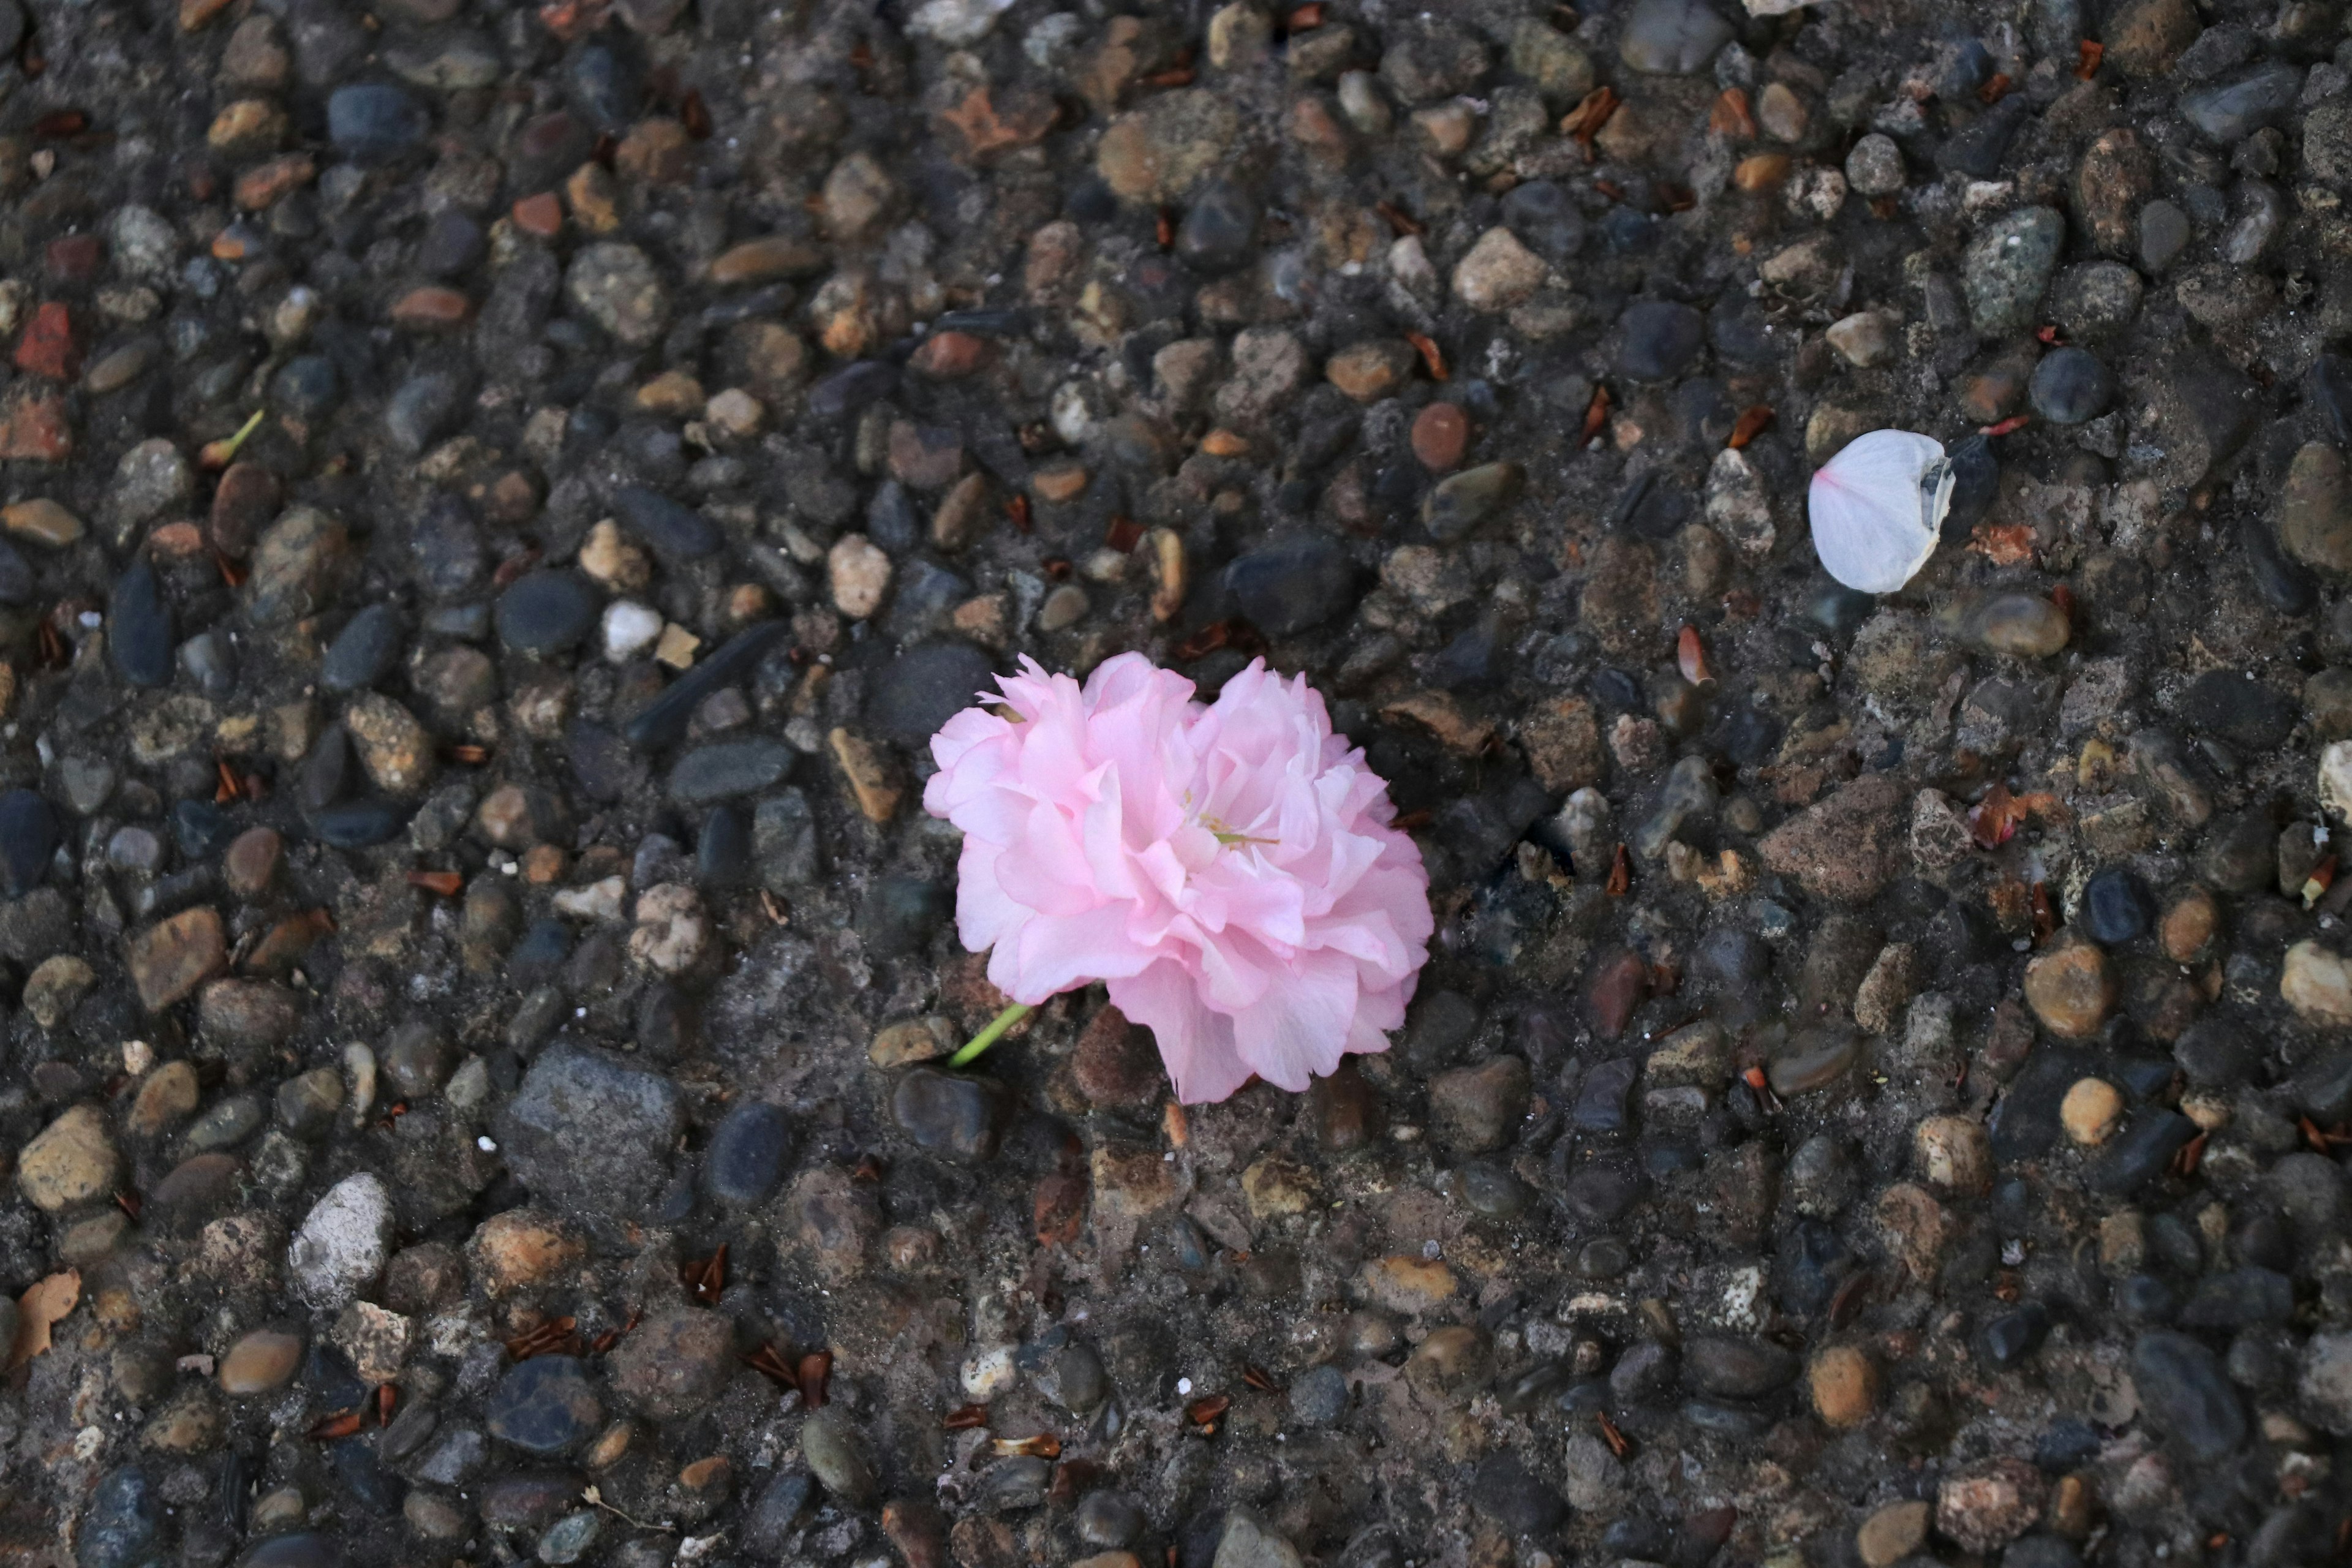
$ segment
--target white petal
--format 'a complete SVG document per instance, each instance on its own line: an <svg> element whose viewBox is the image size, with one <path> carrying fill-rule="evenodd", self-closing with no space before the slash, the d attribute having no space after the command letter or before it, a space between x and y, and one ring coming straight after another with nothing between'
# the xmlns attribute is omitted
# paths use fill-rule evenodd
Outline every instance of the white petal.
<svg viewBox="0 0 2352 1568"><path fill-rule="evenodd" d="M1865 434L1844 447L1813 476L1809 491L1809 512L1815 552L1830 574L1847 587L1873 594L1891 594L1904 586L1933 553L1955 481L1942 446L1928 437L1888 428Z"/></svg>

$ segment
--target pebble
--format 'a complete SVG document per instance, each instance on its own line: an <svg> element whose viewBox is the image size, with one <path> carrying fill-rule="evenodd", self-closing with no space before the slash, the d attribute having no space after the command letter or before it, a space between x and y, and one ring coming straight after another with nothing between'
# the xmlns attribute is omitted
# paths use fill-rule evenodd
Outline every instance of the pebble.
<svg viewBox="0 0 2352 1568"><path fill-rule="evenodd" d="M2023 1533L2039 1519L2047 1500L2047 1486L2038 1472L2027 1462L2007 1457L1980 1461L1943 1480L1937 1490L1935 1519L1937 1531L1969 1551L1981 1553L1995 1551Z"/></svg>
<svg viewBox="0 0 2352 1568"><path fill-rule="evenodd" d="M2098 1033L2116 1000L2116 986L2099 949L2086 943L2066 947L2039 956L2027 964L2023 984L2026 1001L2044 1027L2063 1038L2085 1038Z"/></svg>
<svg viewBox="0 0 2352 1568"><path fill-rule="evenodd" d="M862 1436L839 1405L830 1405L811 1415L802 1426L800 1439L803 1457L819 1482L831 1493L854 1507L868 1503L879 1487Z"/></svg>
<svg viewBox="0 0 2352 1568"><path fill-rule="evenodd" d="M560 1043L537 1056L499 1119L498 1141L510 1168L536 1194L604 1215L635 1215L647 1211L668 1179L666 1154L684 1128L685 1114L677 1089L667 1078L632 1066L604 1053Z"/></svg>
<svg viewBox="0 0 2352 1568"><path fill-rule="evenodd" d="M1763 1342L1719 1334L1704 1334L1689 1337L1683 1348L1681 1365L1684 1384L1696 1392L1718 1397L1748 1399L1766 1395L1793 1381L1800 1368L1795 1357L1776 1346Z"/></svg>
<svg viewBox="0 0 2352 1568"><path fill-rule="evenodd" d="M678 1420L712 1404L735 1371L733 1323L725 1314L691 1307L681 1307L646 1316L613 1351L605 1366L613 1391L627 1405L656 1421Z"/></svg>
<svg viewBox="0 0 2352 1568"><path fill-rule="evenodd" d="M1850 1345L1834 1345L1815 1353L1809 1370L1809 1389L1814 1409L1825 1424L1833 1428L1849 1428L1867 1421L1876 1409L1880 1392L1880 1375L1874 1363L1862 1350Z"/></svg>
<svg viewBox="0 0 2352 1568"><path fill-rule="evenodd" d="M2057 425L2080 425L2095 417L2105 410L2114 396L2114 381L2105 365L2094 353L2068 345L2053 351L2037 363L2028 385L2028 400L2034 415Z"/></svg>
<svg viewBox="0 0 2352 1568"><path fill-rule="evenodd" d="M2081 910L2084 930L2094 941L2109 947L2135 942L2149 931L2155 921L2153 904L2142 882L2127 868L2113 868L2095 874L2084 887Z"/></svg>
<svg viewBox="0 0 2352 1568"><path fill-rule="evenodd" d="M893 1121L919 1148L961 1159L986 1160L995 1153L1008 1107L1003 1088L993 1079L918 1066L908 1070L895 1087L890 1100Z"/></svg>
<svg viewBox="0 0 2352 1568"><path fill-rule="evenodd" d="M1638 381L1661 381L1672 379L1688 368L1705 344L1706 319L1690 306L1675 302L1643 300L1629 305L1621 320L1622 337L1617 363L1621 373Z"/></svg>
<svg viewBox="0 0 2352 1568"><path fill-rule="evenodd" d="M218 1380L223 1391L235 1396L272 1392L283 1386L292 1377L301 1357L305 1342L300 1335L278 1331L257 1330L239 1338L219 1363Z"/></svg>
<svg viewBox="0 0 2352 1568"><path fill-rule="evenodd" d="M704 515L644 486L621 486L612 497L615 514L625 529L666 561L685 562L701 559L719 550L725 540L720 529Z"/></svg>
<svg viewBox="0 0 2352 1568"><path fill-rule="evenodd" d="M747 1101L732 1109L713 1130L704 1158L704 1180L712 1196L721 1202L749 1205L763 1202L773 1191L782 1176L791 1125L782 1108L760 1101Z"/></svg>
<svg viewBox="0 0 2352 1568"><path fill-rule="evenodd" d="M583 1362L568 1354L543 1354L518 1363L508 1370L489 1392L486 1424L492 1437L533 1456L553 1458L574 1450L604 1424L604 1410Z"/></svg>
<svg viewBox="0 0 2352 1568"><path fill-rule="evenodd" d="M626 348L650 347L667 324L670 308L668 291L648 258L635 246L615 242L601 242L585 247L575 256L564 276L564 293L582 312Z"/></svg>
<svg viewBox="0 0 2352 1568"><path fill-rule="evenodd" d="M314 1205L290 1240L286 1265L297 1292L312 1307L329 1311L340 1308L370 1288L381 1275L388 1255L394 1222L391 1194L379 1176L363 1171L339 1181Z"/></svg>
<svg viewBox="0 0 2352 1568"><path fill-rule="evenodd" d="M1306 535L1235 557L1223 573L1223 584L1251 622L1269 637L1293 637L1328 622L1354 606L1360 595L1358 574L1347 554L1326 537Z"/></svg>
<svg viewBox="0 0 2352 1568"><path fill-rule="evenodd" d="M542 658L556 658L574 648L595 623L601 607L592 588L569 572L540 571L523 574L500 595L494 612L500 641L515 651Z"/></svg>
<svg viewBox="0 0 2352 1568"><path fill-rule="evenodd" d="M2062 214L2050 207L2030 205L1988 224L1966 249L1962 281L1972 320L1979 332L1992 337L2026 329L2055 268L2066 226Z"/></svg>
<svg viewBox="0 0 2352 1568"><path fill-rule="evenodd" d="M2088 1147L2103 1144L2113 1133L2125 1110L2125 1100L2116 1088L2100 1078L2088 1077L2076 1080L2068 1089L2060 1108L2060 1118L2067 1136L2076 1144Z"/></svg>
<svg viewBox="0 0 2352 1568"><path fill-rule="evenodd" d="M1866 1568L1890 1568L1916 1552L1925 1542L1932 1512L1931 1504L1921 1500L1889 1503L1871 1513L1856 1531L1855 1548Z"/></svg>
<svg viewBox="0 0 2352 1568"><path fill-rule="evenodd" d="M24 897L47 879L60 837L55 813L44 798L32 791L20 788L0 793L0 884L11 898Z"/></svg>
<svg viewBox="0 0 2352 1568"><path fill-rule="evenodd" d="M2176 1331L2158 1331L2140 1334L2132 1348L2131 1373L2144 1414L2160 1434L2174 1442L2190 1460L2208 1465L2222 1460L2239 1447L2248 1435L2248 1419L2238 1391L2230 1384L2215 1354L2199 1341Z"/></svg>
<svg viewBox="0 0 2352 1568"><path fill-rule="evenodd" d="M1619 54L1624 64L1637 71L1685 76L1701 70L1732 36L1732 28L1714 10L1696 0L1637 0L1620 37Z"/></svg>
<svg viewBox="0 0 2352 1568"><path fill-rule="evenodd" d="M667 788L672 800L682 805L698 806L762 792L790 775L795 754L787 744L762 737L703 745L683 754L668 774Z"/></svg>
<svg viewBox="0 0 2352 1568"><path fill-rule="evenodd" d="M52 1215L110 1194L121 1170L121 1159L106 1130L104 1119L94 1106L79 1105L65 1110L23 1145L16 1161L16 1187L34 1206Z"/></svg>
<svg viewBox="0 0 2352 1568"><path fill-rule="evenodd" d="M431 123L425 108L403 89L383 84L351 84L336 89L327 99L327 125L330 140L343 154L362 163L389 162L423 140Z"/></svg>

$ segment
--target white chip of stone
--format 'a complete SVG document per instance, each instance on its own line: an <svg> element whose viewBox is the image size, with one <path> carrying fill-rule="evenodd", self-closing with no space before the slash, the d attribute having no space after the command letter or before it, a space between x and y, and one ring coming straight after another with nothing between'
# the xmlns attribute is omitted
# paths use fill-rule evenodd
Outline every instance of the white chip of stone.
<svg viewBox="0 0 2352 1568"><path fill-rule="evenodd" d="M613 601L604 612L602 626L605 657L614 663L625 662L648 648L658 638L665 624L661 614L640 603L625 599Z"/></svg>

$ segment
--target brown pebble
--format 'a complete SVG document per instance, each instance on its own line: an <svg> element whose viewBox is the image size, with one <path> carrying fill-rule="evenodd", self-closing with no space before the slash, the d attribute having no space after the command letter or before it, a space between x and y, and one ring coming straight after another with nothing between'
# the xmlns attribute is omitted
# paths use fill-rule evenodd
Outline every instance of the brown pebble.
<svg viewBox="0 0 2352 1568"><path fill-rule="evenodd" d="M2070 1139L2078 1145L2094 1146L2104 1142L2112 1134L2124 1109L2124 1099L2113 1086L2096 1077L2085 1077L2074 1083L2063 1099L2060 1113L2061 1121Z"/></svg>
<svg viewBox="0 0 2352 1568"><path fill-rule="evenodd" d="M2116 999L2116 984L2101 951L2084 942L2038 956L2028 964L2023 983L2026 1000L2043 1026L2063 1038L2084 1038L2097 1034Z"/></svg>
<svg viewBox="0 0 2352 1568"><path fill-rule="evenodd" d="M956 331L943 331L929 335L909 359L909 367L918 374L940 380L956 379L971 374L983 366L989 355L989 343L976 335Z"/></svg>
<svg viewBox="0 0 2352 1568"><path fill-rule="evenodd" d="M1469 419L1461 408L1450 403L1439 402L1429 405L1417 416L1412 427L1411 442L1414 454L1423 466L1433 472L1448 472L1457 467L1464 457L1470 436Z"/></svg>
<svg viewBox="0 0 2352 1568"><path fill-rule="evenodd" d="M2160 928L2161 944L2168 957L2176 963L2189 963L2201 954L2219 931L2221 911L2210 890L2194 884L2182 891L2164 912Z"/></svg>
<svg viewBox="0 0 2352 1568"><path fill-rule="evenodd" d="M270 1392L284 1385L292 1376L303 1350L303 1339L298 1334L261 1329L246 1334L234 1344L219 1364L218 1381L225 1393L240 1395Z"/></svg>
<svg viewBox="0 0 2352 1568"><path fill-rule="evenodd" d="M1815 1355L1808 1375L1813 1407L1826 1424L1834 1428L1852 1427L1868 1419L1876 1406L1881 1381L1875 1364L1859 1349L1847 1345L1832 1345Z"/></svg>
<svg viewBox="0 0 2352 1568"><path fill-rule="evenodd" d="M277 871L282 854L283 841L277 830L259 826L239 835L228 847L223 858L226 881L231 891L243 898L257 897L268 889Z"/></svg>
<svg viewBox="0 0 2352 1568"><path fill-rule="evenodd" d="M564 218L561 199L553 192L541 192L517 200L511 209L515 226L540 238L554 238L560 232Z"/></svg>
<svg viewBox="0 0 2352 1568"><path fill-rule="evenodd" d="M416 328L436 328L452 326L464 322L471 305L462 291L442 286L421 286L406 292L393 305L390 317L395 325Z"/></svg>

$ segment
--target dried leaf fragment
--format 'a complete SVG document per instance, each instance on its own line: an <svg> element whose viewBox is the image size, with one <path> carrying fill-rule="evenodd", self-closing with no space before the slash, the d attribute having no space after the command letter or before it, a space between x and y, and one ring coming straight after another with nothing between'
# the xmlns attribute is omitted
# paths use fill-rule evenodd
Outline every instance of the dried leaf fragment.
<svg viewBox="0 0 2352 1568"><path fill-rule="evenodd" d="M81 1279L77 1269L68 1269L43 1278L26 1291L19 1300L19 1324L7 1364L12 1370L51 1348L53 1326L71 1312L79 1300Z"/></svg>

